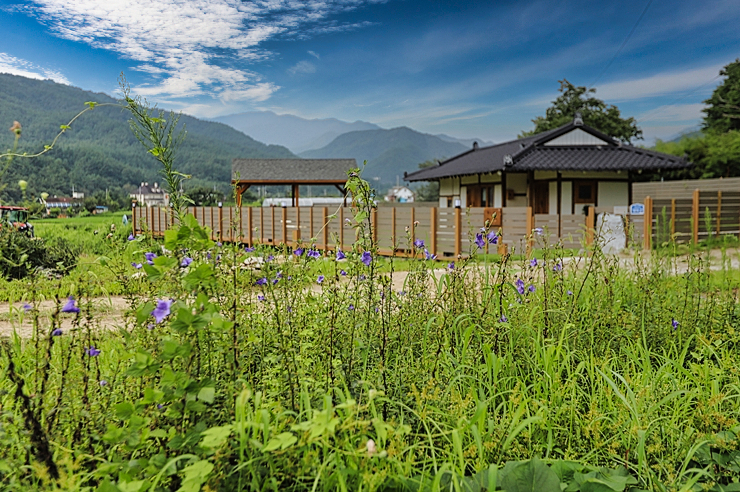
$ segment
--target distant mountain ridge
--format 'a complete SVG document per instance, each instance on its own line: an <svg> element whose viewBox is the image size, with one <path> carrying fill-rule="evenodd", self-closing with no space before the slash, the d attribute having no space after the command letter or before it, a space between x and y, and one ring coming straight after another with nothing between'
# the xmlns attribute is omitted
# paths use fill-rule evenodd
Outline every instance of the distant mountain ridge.
<svg viewBox="0 0 740 492"><path fill-rule="evenodd" d="M271 111L252 111L218 117L213 120L224 123L260 141L284 146L297 153L312 149L324 147L341 134L354 131L381 129L377 125L363 121L347 122L333 118L321 119L307 119L288 114L277 114Z"/></svg>
<svg viewBox="0 0 740 492"><path fill-rule="evenodd" d="M136 139L129 129L128 114L116 106L100 107L85 114L62 136L53 150L35 159L15 158L2 182L8 184L3 194L5 200L20 200L20 191L16 183L22 179L28 181L28 196L33 197L42 192L69 196L73 184L76 190L92 193L96 191L148 182L161 181L158 164ZM94 93L48 80L43 81L7 74L0 74L0 122L7 130L17 119L23 126L19 151L31 153L39 151L54 138L62 124L68 123L72 117L85 108L85 101L117 104L116 100L104 94ZM284 147L260 143L225 124L200 120L183 114L179 121L186 126L187 135L176 154L176 166L179 171L192 175L189 185L216 186L225 191L229 191L231 175L231 162L233 158L292 158L297 157ZM7 148L12 147L12 134L4 130L0 135L0 146Z"/></svg>
<svg viewBox="0 0 740 492"><path fill-rule="evenodd" d="M411 172L418 169L418 164L430 160L451 157L465 151L470 148L458 142L448 142L436 136L418 132L406 127L401 127L387 130L382 129L351 132L340 135L325 147L300 153L301 158L327 158L354 157L360 165L365 159L367 163L364 172L365 179L373 181L377 176L379 184L391 185L396 183L397 177L402 180L404 172Z"/></svg>

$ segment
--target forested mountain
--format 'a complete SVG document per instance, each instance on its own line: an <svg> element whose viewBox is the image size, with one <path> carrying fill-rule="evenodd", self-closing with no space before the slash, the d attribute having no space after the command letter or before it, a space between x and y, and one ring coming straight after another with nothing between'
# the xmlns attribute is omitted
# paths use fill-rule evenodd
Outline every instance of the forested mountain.
<svg viewBox="0 0 740 492"><path fill-rule="evenodd" d="M288 114L279 115L271 111L251 111L214 118L214 120L231 126L236 129L261 141L285 146L295 153L321 148L328 144L338 136L347 132L356 131L379 129L377 125L363 121L347 122L333 118L319 119L307 119Z"/></svg>
<svg viewBox="0 0 740 492"><path fill-rule="evenodd" d="M131 133L128 122L129 115L116 106L100 106L82 116L60 139L52 151L38 158L15 158L2 181L8 185L0 196L5 201L18 201L21 193L16 182L22 179L28 182L28 197L36 197L43 191L53 195L70 195L72 188L87 193L136 185L142 182L159 182L158 165ZM23 126L18 152L36 153L51 142L61 127L85 107L87 101L116 104L116 100L104 94L94 93L46 80L42 81L6 74L0 75L0 148L7 149L13 145L13 134L7 131L16 120ZM295 157L288 149L280 146L263 144L224 124L204 121L183 114L179 122L185 125L187 135L176 155L177 170L193 175L187 186L215 186L228 192L232 159L236 157L247 158L253 157L280 158Z"/></svg>
<svg viewBox="0 0 740 492"><path fill-rule="evenodd" d="M394 185L398 176L403 179L403 173L417 171L419 163L430 160L451 157L469 149L458 142L447 142L435 136L417 132L406 127L401 127L388 130L369 130L346 133L339 136L324 148L304 152L299 154L303 158L333 158L346 157L355 158L360 165L366 159L368 163L363 173L364 177L369 180L378 177L379 184Z"/></svg>

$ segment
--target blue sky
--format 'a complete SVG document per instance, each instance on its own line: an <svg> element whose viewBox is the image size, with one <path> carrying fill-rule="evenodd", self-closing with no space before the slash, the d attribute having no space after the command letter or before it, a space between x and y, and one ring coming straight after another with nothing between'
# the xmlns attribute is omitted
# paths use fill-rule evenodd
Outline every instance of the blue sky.
<svg viewBox="0 0 740 492"><path fill-rule="evenodd" d="M558 80L565 78L576 85L595 86L598 97L618 106L624 115L637 117L648 145L656 138L669 138L700 123L702 102L721 81L719 69L740 56L740 2L733 0L698 2L694 0L612 1L501 1L475 2L424 0L254 0L42 0L12 3L1 0L0 21L5 35L0 40L0 72L52 79L85 89L116 95L118 74L124 71L133 91L162 106L205 118L252 110L270 110L304 117L370 121L386 128L406 126L425 132L496 141L507 140L532 127L531 119L542 114L558 93ZM647 5L645 15L625 42Z"/></svg>

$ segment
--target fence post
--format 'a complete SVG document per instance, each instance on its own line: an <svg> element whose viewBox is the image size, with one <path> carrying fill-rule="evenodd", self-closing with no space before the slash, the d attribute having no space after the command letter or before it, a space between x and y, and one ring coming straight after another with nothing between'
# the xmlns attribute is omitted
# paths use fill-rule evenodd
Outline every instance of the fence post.
<svg viewBox="0 0 740 492"><path fill-rule="evenodd" d="M396 234L395 236L396 228L396 208L395 206L391 208L391 238L392 248L391 246L392 253L395 253L396 245Z"/></svg>
<svg viewBox="0 0 740 492"><path fill-rule="evenodd" d="M672 199L671 202L671 241L674 241L676 229L676 199Z"/></svg>
<svg viewBox="0 0 740 492"><path fill-rule="evenodd" d="M722 192L720 189L717 193L717 216L716 233L717 237L719 237L721 229L721 218L722 196Z"/></svg>
<svg viewBox="0 0 740 492"><path fill-rule="evenodd" d="M264 207L260 206L260 232L259 236L260 244L264 244L265 235L264 226Z"/></svg>
<svg viewBox="0 0 740 492"><path fill-rule="evenodd" d="M252 207L248 207L247 210L247 222L248 230L247 243L249 247L253 246L252 234L253 230L253 213ZM243 207L241 210L243 211Z"/></svg>
<svg viewBox="0 0 740 492"><path fill-rule="evenodd" d="M645 198L644 211L644 216L643 214L644 222L643 239L644 245L644 249L649 250L651 249L652 241L652 212L653 214L652 198L648 196Z"/></svg>
<svg viewBox="0 0 740 492"><path fill-rule="evenodd" d="M437 226L437 207L431 207L430 218L430 255L436 255L436 246L437 240L436 242Z"/></svg>
<svg viewBox="0 0 740 492"><path fill-rule="evenodd" d="M327 222L328 214L328 208L323 206L322 211L322 218L323 228L322 226L323 234L323 240L324 250L328 249L328 226Z"/></svg>
<svg viewBox="0 0 740 492"><path fill-rule="evenodd" d="M455 257L459 257L461 253L461 210L458 206L455 209Z"/></svg>
<svg viewBox="0 0 740 492"><path fill-rule="evenodd" d="M378 227L377 223L378 217L377 207L372 209L371 217L372 239L373 244L377 249L378 241Z"/></svg>
<svg viewBox="0 0 740 492"><path fill-rule="evenodd" d="M295 207L296 215L296 230L293 236L293 240L296 241L300 241L302 236L301 233L301 222L300 220L301 210L300 206L296 206L298 207Z"/></svg>
<svg viewBox="0 0 740 492"><path fill-rule="evenodd" d="M288 245L287 230L287 207L281 207L282 211L281 212L281 220L282 224L281 231L282 236L283 244Z"/></svg>
<svg viewBox="0 0 740 492"><path fill-rule="evenodd" d="M219 242L223 243L223 207L221 202L219 202L218 211L218 216L219 238Z"/></svg>
<svg viewBox="0 0 740 492"><path fill-rule="evenodd" d="M698 244L699 220L699 214L700 192L697 188L693 193L692 198L692 237L694 244Z"/></svg>
<svg viewBox="0 0 740 492"><path fill-rule="evenodd" d="M587 230L586 243L588 245L593 245L594 241L595 229L595 209L591 205L588 210L586 225Z"/></svg>
<svg viewBox="0 0 740 492"><path fill-rule="evenodd" d="M415 224L414 225L415 219L415 210L413 206L410 209L410 214L411 242L411 247L413 252L413 245L415 241L416 237Z"/></svg>
<svg viewBox="0 0 740 492"><path fill-rule="evenodd" d="M135 200L132 203L132 230L134 235L138 234L137 233L136 207L137 203Z"/></svg>

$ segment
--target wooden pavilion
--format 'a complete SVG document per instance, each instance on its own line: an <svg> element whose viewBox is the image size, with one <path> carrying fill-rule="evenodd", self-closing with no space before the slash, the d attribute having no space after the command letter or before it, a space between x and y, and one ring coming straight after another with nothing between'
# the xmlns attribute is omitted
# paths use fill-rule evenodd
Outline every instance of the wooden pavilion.
<svg viewBox="0 0 740 492"><path fill-rule="evenodd" d="M237 186L237 206L241 207L242 195L251 185L291 185L291 198L293 207L298 206L299 194L299 186L304 185L333 185L344 195L348 172L358 166L355 159L237 159L232 161L232 184Z"/></svg>

